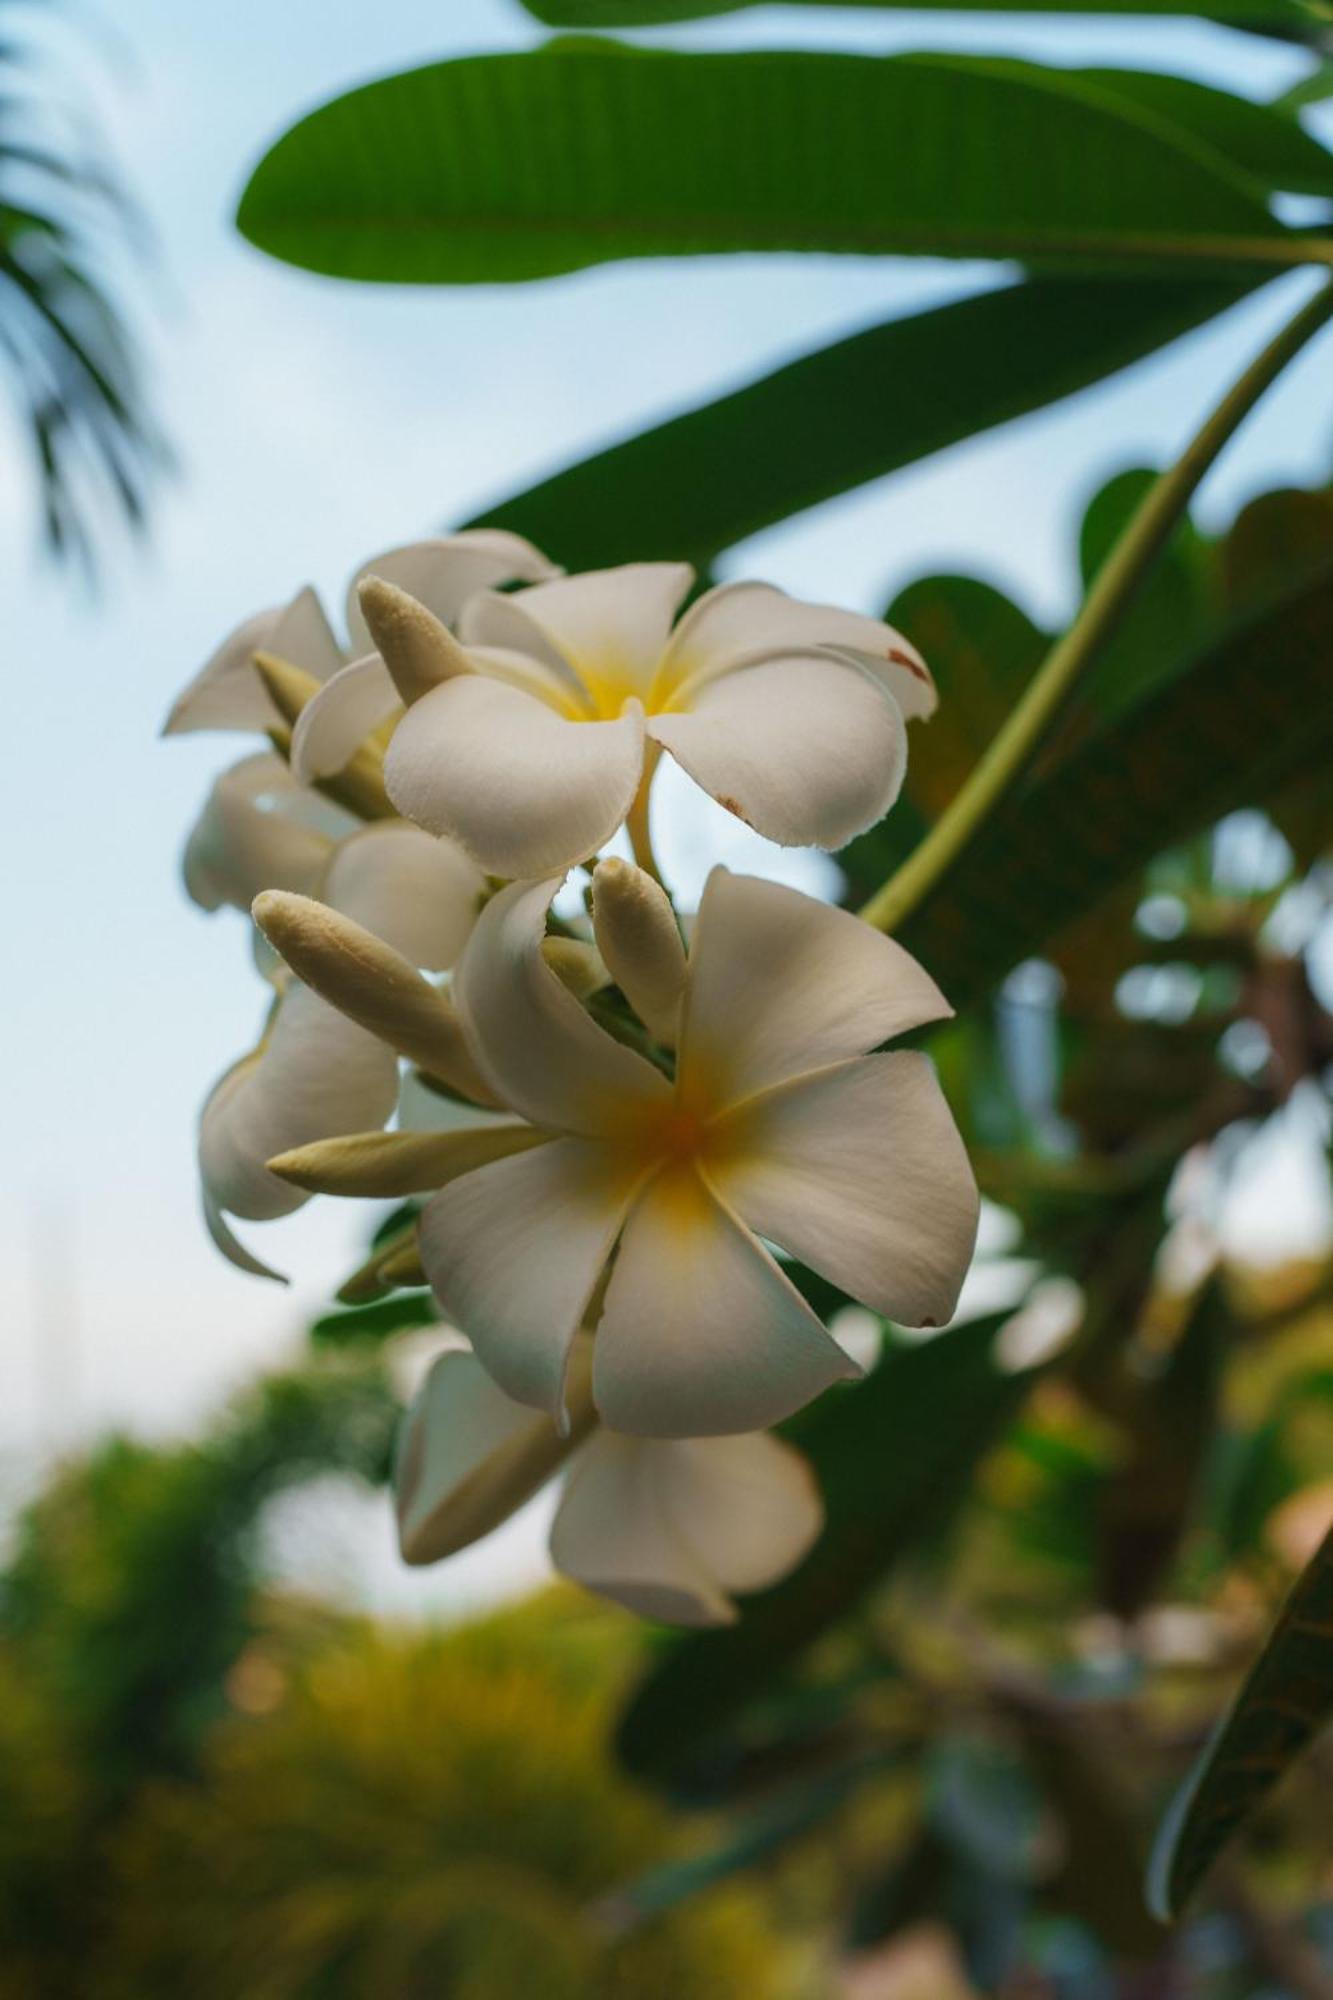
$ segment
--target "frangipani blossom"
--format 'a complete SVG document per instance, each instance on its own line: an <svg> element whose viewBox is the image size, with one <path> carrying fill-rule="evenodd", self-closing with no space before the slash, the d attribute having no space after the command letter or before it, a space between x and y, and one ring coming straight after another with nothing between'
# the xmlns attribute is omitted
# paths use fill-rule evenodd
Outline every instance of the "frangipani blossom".
<svg viewBox="0 0 1333 2000"><path fill-rule="evenodd" d="M339 1134L382 1127L394 1111L399 1095L398 1055L380 1037L357 1024L297 980L286 979L259 1045L221 1077L201 1113L198 1150L205 1219L216 1244L231 1261L258 1275L277 1276L239 1244L225 1219L229 1215L260 1222L291 1213L309 1197L271 1172L265 1164L275 1153ZM331 908L345 913L416 966L443 971L454 964L475 922L483 888L482 878L456 849L399 822L364 829L342 841L326 863L320 893Z"/></svg>
<svg viewBox="0 0 1333 2000"><path fill-rule="evenodd" d="M214 782L186 841L182 876L191 899L209 912L228 906L248 913L256 896L268 887L312 894L327 869L339 838L354 831L353 817L298 783L285 760L274 751L258 751L225 769Z"/></svg>
<svg viewBox="0 0 1333 2000"><path fill-rule="evenodd" d="M457 840L488 872L517 879L562 871L604 845L626 819L664 749L724 807L776 842L837 848L880 818L898 795L906 765L906 720L931 714L937 697L928 670L906 638L875 619L795 600L768 584L738 583L710 590L672 627L694 575L685 564L655 562L561 578L504 595L482 590L463 607L457 646L441 636L432 662L426 622L412 620L381 579L369 579L361 594L383 659L349 667L311 703L293 758L302 777L327 776L404 703L386 758L385 779L391 800L408 819Z"/></svg>
<svg viewBox="0 0 1333 2000"><path fill-rule="evenodd" d="M571 1403L578 1405L568 1432L505 1395L460 1339L435 1358L400 1430L394 1477L400 1547L407 1563L433 1563L489 1533L568 1461L569 1469L549 1540L552 1559L565 1576L645 1617L694 1626L731 1623L738 1616L730 1595L760 1589L784 1576L808 1552L823 1524L822 1504L807 1462L792 1447L763 1434L672 1440L629 1439L601 1429L592 1421L587 1386L591 1343L583 1336L571 1360Z"/></svg>
<svg viewBox="0 0 1333 2000"><path fill-rule="evenodd" d="M525 539L502 530L471 530L390 549L359 566L347 589L345 613L351 652L342 647L313 588L304 587L285 605L271 607L247 619L226 638L173 704L163 734L208 730L233 730L262 733L282 726L283 720L253 666L255 653L265 652L304 670L323 684L349 660L371 653L372 644L358 600L358 583L373 571L412 593L446 624L452 623L466 600L481 589L516 580L531 582L558 575L558 570Z"/></svg>
<svg viewBox="0 0 1333 2000"><path fill-rule="evenodd" d="M852 916L784 887L715 870L708 880L686 963L666 897L647 876L623 863L602 863L594 878L594 927L603 957L644 1017L674 1015L675 1077L600 1027L553 974L544 954L546 914L559 883L513 884L487 904L454 976L453 997L476 1064L497 1099L532 1128L522 1148L477 1170L460 1137L348 1140L274 1162L301 1185L388 1192L385 1171L403 1173L395 1189L439 1187L418 1227L421 1261L449 1320L466 1331L480 1360L510 1397L561 1418L571 1351L581 1326L594 1327L592 1399L604 1423L627 1436L674 1437L732 1434L769 1427L841 1377L859 1374L766 1247L771 1241L882 1315L909 1325L939 1325L951 1316L973 1250L979 1202L969 1163L928 1060L918 1053L871 1054L882 1042L950 1012L934 983L902 949ZM256 918L287 957L303 925L299 898L265 897ZM342 973L320 986L336 1002ZM360 955L349 941L353 985Z"/></svg>

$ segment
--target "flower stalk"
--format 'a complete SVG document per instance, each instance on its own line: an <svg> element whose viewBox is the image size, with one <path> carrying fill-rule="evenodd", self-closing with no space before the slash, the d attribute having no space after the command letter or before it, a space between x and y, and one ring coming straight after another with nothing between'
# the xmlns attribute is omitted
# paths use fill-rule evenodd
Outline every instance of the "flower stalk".
<svg viewBox="0 0 1333 2000"><path fill-rule="evenodd" d="M1253 407L1290 362L1333 315L1333 283L1328 283L1286 324L1229 389L1177 461L1159 476L1096 576L1075 621L1062 636L945 813L901 867L860 910L864 921L891 934L914 912L988 820L1002 799L1029 767L1054 724L1120 624L1157 557L1212 464Z"/></svg>

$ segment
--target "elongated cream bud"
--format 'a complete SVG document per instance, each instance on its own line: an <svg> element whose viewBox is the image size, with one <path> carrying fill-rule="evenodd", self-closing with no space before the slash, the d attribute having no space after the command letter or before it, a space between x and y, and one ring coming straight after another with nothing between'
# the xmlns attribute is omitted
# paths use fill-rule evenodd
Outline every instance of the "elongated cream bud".
<svg viewBox="0 0 1333 2000"><path fill-rule="evenodd" d="M286 1151L266 1163L271 1171L284 1180L311 1192L363 1197L403 1197L436 1191L461 1175L545 1141L547 1135L518 1122L431 1132L371 1132L318 1141Z"/></svg>
<svg viewBox="0 0 1333 2000"><path fill-rule="evenodd" d="M493 1105L498 1101L482 1079L465 1044L457 1014L450 1001L403 956L359 924L309 897L268 889L257 896L251 910L256 924L297 976L334 1007L457 1092L477 1103Z"/></svg>
<svg viewBox="0 0 1333 2000"><path fill-rule="evenodd" d="M414 1405L404 1430L394 1480L401 1553L409 1565L433 1563L490 1533L542 1486L598 1423L591 1396L591 1341L577 1340L572 1351L565 1384L567 1423L559 1430L547 1415L534 1413L451 1484L443 1484L439 1499L431 1505L431 1485L440 1479L440 1468L432 1465L426 1407L421 1399Z"/></svg>
<svg viewBox="0 0 1333 2000"><path fill-rule="evenodd" d="M542 956L565 987L581 1002L611 984L611 974L600 953L594 945L575 938L549 937L542 944Z"/></svg>
<svg viewBox="0 0 1333 2000"><path fill-rule="evenodd" d="M593 923L597 944L613 978L654 1038L668 1047L675 1045L679 1007L687 972L686 956L672 906L663 889L644 871L616 857L599 862L593 874Z"/></svg>
<svg viewBox="0 0 1333 2000"><path fill-rule="evenodd" d="M358 586L358 599L369 631L405 706L412 704L448 678L473 671L464 651L440 620L413 596L379 576L369 575Z"/></svg>
<svg viewBox="0 0 1333 2000"><path fill-rule="evenodd" d="M385 790L383 778L384 746L369 740L336 772L310 780L314 789L364 820L374 820L397 816ZM281 731L275 728L268 733L275 747L290 763L292 750L291 731L309 702L323 684L303 669L265 652L253 654L253 665L287 726Z"/></svg>

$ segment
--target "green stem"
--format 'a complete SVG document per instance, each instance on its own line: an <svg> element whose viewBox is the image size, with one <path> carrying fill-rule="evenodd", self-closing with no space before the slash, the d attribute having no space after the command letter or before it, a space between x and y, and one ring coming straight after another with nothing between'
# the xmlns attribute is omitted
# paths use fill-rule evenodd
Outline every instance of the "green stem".
<svg viewBox="0 0 1333 2000"><path fill-rule="evenodd" d="M1333 315L1333 286L1330 282L1309 300L1228 391L1176 463L1158 477L1097 575L1073 624L1052 648L1043 665L945 813L891 879L866 904L859 914L873 927L892 933L917 907L976 834L1033 757L1076 688L1119 625L1134 596L1208 469L1255 403L1297 353Z"/></svg>

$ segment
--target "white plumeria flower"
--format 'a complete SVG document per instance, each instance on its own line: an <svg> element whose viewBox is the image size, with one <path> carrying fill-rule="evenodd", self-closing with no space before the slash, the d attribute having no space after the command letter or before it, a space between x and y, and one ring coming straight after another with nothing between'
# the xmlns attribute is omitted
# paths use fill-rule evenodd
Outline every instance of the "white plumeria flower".
<svg viewBox="0 0 1333 2000"><path fill-rule="evenodd" d="M259 1046L227 1072L211 1092L200 1118L198 1150L205 1219L216 1244L232 1262L260 1276L278 1275L244 1249L228 1226L227 1215L260 1222L291 1213L309 1197L271 1172L265 1164L275 1153L336 1135L382 1127L396 1108L399 1092L398 1061L394 1048L297 981L290 981L275 1005ZM473 926L484 889L483 877L456 849L398 821L365 828L340 843L327 863L320 893L328 905L355 920L414 965L442 971L454 965Z"/></svg>
<svg viewBox="0 0 1333 2000"><path fill-rule="evenodd" d="M979 1200L968 1160L927 1057L918 1053L868 1054L886 1040L951 1012L936 986L906 952L853 916L784 887L715 870L706 887L686 960L666 896L642 871L609 861L594 874L594 927L602 958L637 1011L680 1049L675 1078L599 1026L554 975L546 956L545 922L558 882L514 883L486 905L454 977L453 998L479 1073L518 1119L508 1156L477 1169L464 1135L369 1135L305 1149L272 1162L300 1185L352 1193L412 1193L440 1187L419 1220L421 1261L449 1320L467 1332L481 1361L508 1395L560 1418L571 1346L582 1323L597 1319L592 1398L609 1428L633 1436L699 1436L767 1429L841 1377L860 1375L764 1245L770 1240L873 1310L907 1325L940 1325L952 1315L974 1245ZM394 1012L369 975L369 950L353 933L331 938L299 896L261 897L255 916L279 950L335 1003L382 1025ZM379 977L394 981L407 1011L418 996L387 962Z"/></svg>
<svg viewBox="0 0 1333 2000"><path fill-rule="evenodd" d="M806 1555L822 1528L823 1509L808 1463L793 1447L762 1434L670 1440L623 1437L599 1428L591 1418L587 1389L591 1343L582 1336L570 1369L574 1422L564 1434L548 1418L506 1396L460 1338L435 1359L400 1431L394 1479L400 1546L407 1563L432 1564L493 1530L573 1456L550 1538L551 1559L563 1574L640 1615L682 1625L703 1626L735 1622L732 1593L758 1590L782 1578Z"/></svg>
<svg viewBox="0 0 1333 2000"><path fill-rule="evenodd" d="M525 539L502 530L472 530L390 549L359 566L348 587L345 610L350 652L339 643L316 593L307 585L286 605L269 608L244 621L227 638L177 698L164 725L164 735L203 730L232 730L261 733L283 726L284 721L253 665L256 652L268 653L326 682L349 661L371 653L372 644L358 600L358 584L372 571L413 594L444 623L452 625L465 601L479 590L514 581L532 582L558 575L560 571Z"/></svg>
<svg viewBox="0 0 1333 2000"><path fill-rule="evenodd" d="M383 658L348 669L312 703L293 760L301 776L328 775L405 703L386 758L385 782L395 806L420 825L455 838L489 872L511 878L544 876L566 868L603 846L625 820L664 749L724 807L779 844L838 848L881 817L899 793L906 764L906 719L930 715L937 700L930 674L910 643L886 623L794 599L770 585L742 582L710 590L672 627L694 575L687 564L639 564L558 579L505 595L485 590L469 601L458 619L459 646L440 642L431 660L428 631L408 617L379 579L368 579L362 595Z"/></svg>
<svg viewBox="0 0 1333 2000"><path fill-rule="evenodd" d="M328 866L339 839L353 832L357 823L351 815L299 784L281 755L260 750L224 770L215 781L187 840L183 861L183 881L192 900L209 912L228 906L248 913L256 896L268 887L313 894Z"/></svg>

